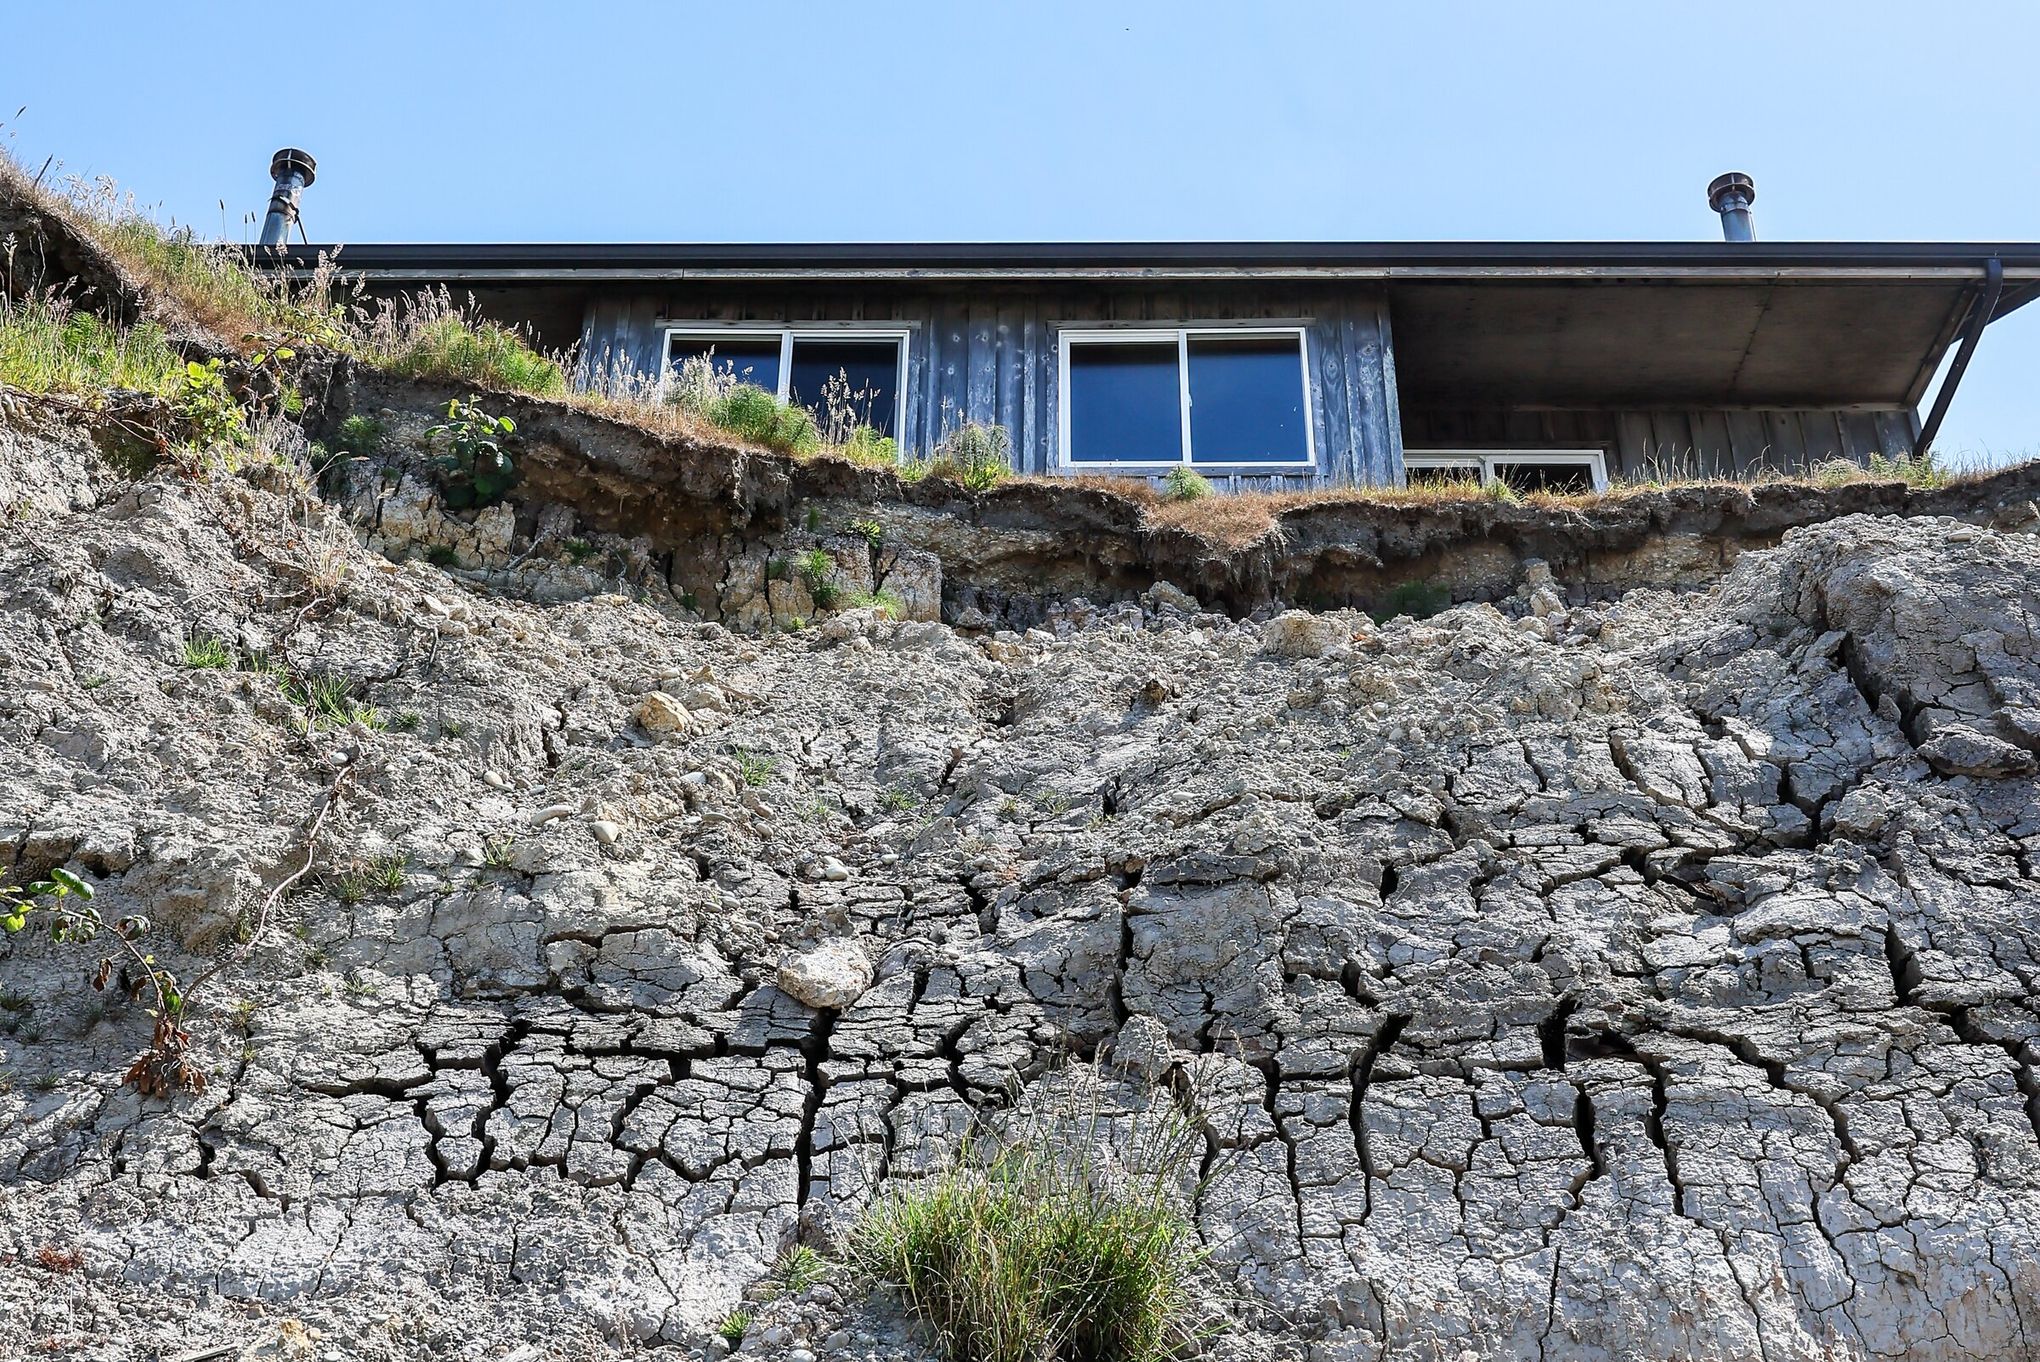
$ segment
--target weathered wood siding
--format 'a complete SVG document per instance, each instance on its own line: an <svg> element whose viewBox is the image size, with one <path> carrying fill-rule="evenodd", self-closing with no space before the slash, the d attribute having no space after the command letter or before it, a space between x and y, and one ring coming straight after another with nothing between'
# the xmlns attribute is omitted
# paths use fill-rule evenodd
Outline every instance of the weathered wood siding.
<svg viewBox="0 0 2040 1362"><path fill-rule="evenodd" d="M1606 452L1610 477L1751 477L1768 469L1787 473L1837 457L1864 465L1874 453L1895 458L1910 451L1919 426L1911 409L1546 410L1529 408L1468 410L1414 405L1401 413L1405 447L1410 450L1476 448L1600 448Z"/></svg>
<svg viewBox="0 0 2040 1362"><path fill-rule="evenodd" d="M593 363L624 361L645 375L658 371L665 322L864 323L909 326L907 414L901 444L910 454L925 455L947 431L966 421L997 423L1010 431L1021 472L1054 471L1058 422L1058 329L1136 323L1166 325L1263 321L1306 325L1317 468L1212 475L1226 490L1275 489L1322 483L1395 483L1401 475L1392 344L1386 304L1377 292L1364 288L1275 285L1028 287L1009 285L937 288L893 285L804 287L781 285L675 285L599 294L589 305L581 351Z"/></svg>

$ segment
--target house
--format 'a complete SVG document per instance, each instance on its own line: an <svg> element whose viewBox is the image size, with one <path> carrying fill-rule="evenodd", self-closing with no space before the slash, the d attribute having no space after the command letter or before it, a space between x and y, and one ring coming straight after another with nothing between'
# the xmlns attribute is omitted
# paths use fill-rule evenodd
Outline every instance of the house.
<svg viewBox="0 0 2040 1362"><path fill-rule="evenodd" d="M651 378L696 355L798 403L818 407L833 380L840 407L897 439L903 457L923 457L961 422L1005 426L1020 472L1161 475L1185 465L1234 491L1502 476L1518 486L1584 490L1621 477L1746 476L1840 459L1898 458L1928 444L1985 325L2040 293L2040 244L1760 243L1748 238L1749 181L1725 175L1709 191L1729 240L1665 243L1139 243L732 245L678 244L352 245L338 253L343 270L380 295L443 285L497 319L529 327L543 347L575 346L584 365L620 366ZM1918 405L1950 350L1958 352L1935 408L1922 420ZM289 265L310 269L322 247L289 249Z"/></svg>

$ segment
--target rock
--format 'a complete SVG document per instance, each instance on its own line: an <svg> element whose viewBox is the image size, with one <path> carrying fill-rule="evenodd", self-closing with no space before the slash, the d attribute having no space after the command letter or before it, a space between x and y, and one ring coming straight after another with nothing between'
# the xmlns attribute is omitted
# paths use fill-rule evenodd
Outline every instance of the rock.
<svg viewBox="0 0 2040 1362"><path fill-rule="evenodd" d="M660 735L684 730L691 721L691 714L679 701L661 692L651 692L641 697L634 712L637 722L649 733Z"/></svg>
<svg viewBox="0 0 2040 1362"><path fill-rule="evenodd" d="M878 588L897 597L901 604L901 619L908 621L938 621L942 613L943 574L941 560L935 554L908 547L888 547L885 557L891 561Z"/></svg>
<svg viewBox="0 0 2040 1362"><path fill-rule="evenodd" d="M2032 774L2036 769L2036 755L2008 742L1959 723L1950 723L1942 727L1919 747L1920 755L1941 774L2001 779Z"/></svg>
<svg viewBox="0 0 2040 1362"><path fill-rule="evenodd" d="M1336 619L1299 610L1289 610L1277 615L1263 626L1261 635L1263 650L1282 658L1293 659L1322 657L1346 641L1347 633Z"/></svg>
<svg viewBox="0 0 2040 1362"><path fill-rule="evenodd" d="M618 823L603 819L589 821L588 827L598 842L605 846L613 846L617 844L622 834L622 828Z"/></svg>
<svg viewBox="0 0 2040 1362"><path fill-rule="evenodd" d="M1188 592L1165 580L1157 580L1142 596L1143 601L1155 609L1166 608L1173 609L1186 614L1195 613L1202 608L1197 598Z"/></svg>
<svg viewBox="0 0 2040 1362"><path fill-rule="evenodd" d="M516 523L514 510L507 504L499 503L483 509L477 513L474 524L475 547L478 555L488 558L498 557L506 552L513 541Z"/></svg>
<svg viewBox="0 0 2040 1362"><path fill-rule="evenodd" d="M874 972L870 961L854 943L840 939L813 944L781 959L777 973L777 985L780 991L808 1006L820 1010L842 1009L855 1002L872 984Z"/></svg>

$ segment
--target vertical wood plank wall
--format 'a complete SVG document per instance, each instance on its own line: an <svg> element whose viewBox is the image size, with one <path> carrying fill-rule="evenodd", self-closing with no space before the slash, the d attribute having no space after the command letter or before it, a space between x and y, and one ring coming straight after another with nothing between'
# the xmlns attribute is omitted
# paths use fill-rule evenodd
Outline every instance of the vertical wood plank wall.
<svg viewBox="0 0 2040 1362"><path fill-rule="evenodd" d="M1164 325L1263 321L1306 325L1317 469L1213 477L1226 490L1272 490L1316 483L1396 483L1401 473L1392 343L1385 299L1373 290L1267 286L1029 288L1007 285L968 288L745 285L671 285L599 295L590 303L582 336L582 355L595 364L626 362L643 374L657 373L665 323L690 321L782 323L859 322L910 327L904 450L923 456L950 430L967 420L1004 425L1012 437L1020 472L1043 473L1054 469L1058 422L1058 329L1136 323Z"/></svg>
<svg viewBox="0 0 2040 1362"><path fill-rule="evenodd" d="M1768 469L1785 472L1835 458L1865 465L1873 453L1894 459L1910 451L1919 429L1916 415L1909 407L1877 410L1844 409L1620 410L1599 409L1467 408L1425 399L1400 412L1407 448L1599 448L1607 451L1609 476L1637 479L1685 477L1751 477Z"/></svg>

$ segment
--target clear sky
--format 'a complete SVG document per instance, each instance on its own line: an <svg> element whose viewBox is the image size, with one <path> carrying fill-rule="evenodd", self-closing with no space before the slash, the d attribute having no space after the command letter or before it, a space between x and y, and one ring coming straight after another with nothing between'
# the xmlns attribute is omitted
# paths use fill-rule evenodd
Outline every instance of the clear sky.
<svg viewBox="0 0 2040 1362"><path fill-rule="evenodd" d="M822 3L378 3L320 6L17 0L0 54L0 134L32 169L54 154L58 173L112 176L163 215L241 240L266 199L268 155L285 143L311 150L321 169L303 210L313 240L1660 239L1717 236L1703 186L1724 169L1753 174L1763 239L2040 239L2040 102L2019 75L2019 55L2040 49L2040 6L2026 0L1657 3L1317 3L1079 0ZM1940 442L1947 452L2040 453L2040 304L1991 327Z"/></svg>

